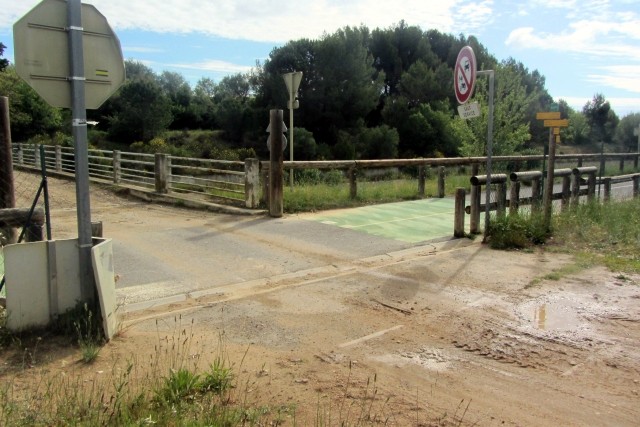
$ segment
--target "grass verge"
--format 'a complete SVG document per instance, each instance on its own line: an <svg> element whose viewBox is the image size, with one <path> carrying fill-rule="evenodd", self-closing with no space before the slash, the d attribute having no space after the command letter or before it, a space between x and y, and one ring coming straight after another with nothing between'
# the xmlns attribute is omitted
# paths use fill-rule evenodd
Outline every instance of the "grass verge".
<svg viewBox="0 0 640 427"><path fill-rule="evenodd" d="M550 233L547 233L541 216L536 214L507 216L491 222L489 244L496 249L524 249L543 244L546 250L575 254L577 269L583 269L596 264L603 265L615 272L628 273L640 273L640 198L630 200L601 203L595 202L583 204L554 216ZM555 273L549 280L560 280L554 276L572 274L569 271Z"/></svg>

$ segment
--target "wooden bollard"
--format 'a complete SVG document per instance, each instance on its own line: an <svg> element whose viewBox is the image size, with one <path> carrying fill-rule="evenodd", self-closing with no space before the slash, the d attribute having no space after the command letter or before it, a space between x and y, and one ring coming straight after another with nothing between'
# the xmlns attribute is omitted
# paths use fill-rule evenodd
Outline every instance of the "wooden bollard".
<svg viewBox="0 0 640 427"><path fill-rule="evenodd" d="M441 165L438 169L438 197L440 198L444 198L445 196L445 167Z"/></svg>
<svg viewBox="0 0 640 427"><path fill-rule="evenodd" d="M283 194L284 181L283 156L283 142L282 138L284 129L283 124L283 111L275 109L270 111L270 155L269 178L269 216L278 218L283 216L284 205Z"/></svg>
<svg viewBox="0 0 640 427"><path fill-rule="evenodd" d="M454 228L454 237L459 238L465 236L464 227L465 221L465 204L466 192L464 188L457 188L455 194L455 205Z"/></svg>

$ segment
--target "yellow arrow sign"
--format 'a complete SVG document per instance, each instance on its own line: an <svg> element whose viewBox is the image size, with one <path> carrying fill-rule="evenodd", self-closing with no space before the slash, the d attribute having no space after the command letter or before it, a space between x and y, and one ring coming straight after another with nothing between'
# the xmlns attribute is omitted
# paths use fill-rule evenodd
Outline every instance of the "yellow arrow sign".
<svg viewBox="0 0 640 427"><path fill-rule="evenodd" d="M539 120L553 120L560 119L562 113L558 112L538 112L536 115L536 119Z"/></svg>
<svg viewBox="0 0 640 427"><path fill-rule="evenodd" d="M568 119L563 119L561 120L544 120L544 127L568 127L568 123L569 123Z"/></svg>

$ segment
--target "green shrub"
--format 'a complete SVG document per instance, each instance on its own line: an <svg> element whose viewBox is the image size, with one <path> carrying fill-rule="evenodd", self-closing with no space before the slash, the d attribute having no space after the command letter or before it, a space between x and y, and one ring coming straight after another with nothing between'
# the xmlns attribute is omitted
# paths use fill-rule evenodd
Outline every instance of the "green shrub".
<svg viewBox="0 0 640 427"><path fill-rule="evenodd" d="M549 236L544 223L544 218L540 215L536 214L528 215L517 214L515 215L505 215L490 222L489 231L489 243L492 248L497 249L522 249L535 245L545 243Z"/></svg>

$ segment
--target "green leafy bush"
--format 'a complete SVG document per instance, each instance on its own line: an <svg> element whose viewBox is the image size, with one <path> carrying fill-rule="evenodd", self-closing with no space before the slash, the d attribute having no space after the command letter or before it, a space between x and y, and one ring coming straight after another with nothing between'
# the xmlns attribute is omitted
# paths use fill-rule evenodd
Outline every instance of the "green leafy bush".
<svg viewBox="0 0 640 427"><path fill-rule="evenodd" d="M489 243L492 248L497 249L522 249L534 245L545 243L550 234L547 231L544 223L544 219L541 215L535 214L527 215L518 214L514 215L505 215L496 219L491 221L489 228Z"/></svg>

